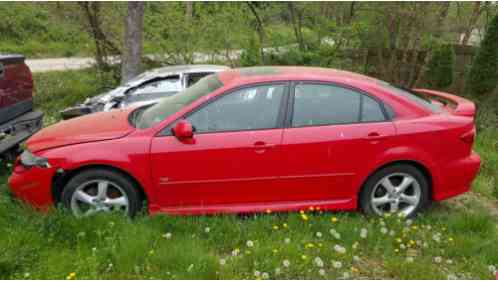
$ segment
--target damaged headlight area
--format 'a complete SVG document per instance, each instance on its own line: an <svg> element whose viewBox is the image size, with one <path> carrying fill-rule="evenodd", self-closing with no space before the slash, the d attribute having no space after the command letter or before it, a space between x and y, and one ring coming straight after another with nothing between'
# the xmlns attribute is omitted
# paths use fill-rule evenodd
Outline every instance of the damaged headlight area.
<svg viewBox="0 0 498 281"><path fill-rule="evenodd" d="M43 157L37 156L32 153L28 150L24 150L20 157L20 163L24 166L28 168L31 167L50 168L51 167L47 159Z"/></svg>

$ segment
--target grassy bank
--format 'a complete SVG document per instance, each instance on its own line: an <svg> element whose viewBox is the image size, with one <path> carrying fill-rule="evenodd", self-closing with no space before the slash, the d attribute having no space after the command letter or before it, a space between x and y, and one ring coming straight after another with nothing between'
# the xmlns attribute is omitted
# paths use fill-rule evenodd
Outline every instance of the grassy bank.
<svg viewBox="0 0 498 281"><path fill-rule="evenodd" d="M200 216L196 217L140 216L133 221L111 214L76 220L64 211L53 211L48 214L42 214L8 198L6 190L8 167L0 167L0 228L3 234L0 243L0 279L24 278L29 279L238 279L329 279L346 278L443 279L450 278L473 279L493 279L492 266L498 266L498 218L492 209L496 204L498 153L496 146L498 130L490 129L479 132L475 147L483 159L482 170L474 185L475 196L464 196L457 200L435 204L414 221L405 221L395 217L370 219L356 213L323 213L318 210L308 210L303 214L263 214L249 217L231 216ZM59 110L100 92L100 81L91 70L83 71L38 74L34 77L37 87L36 106L47 113L48 122L57 120Z"/></svg>

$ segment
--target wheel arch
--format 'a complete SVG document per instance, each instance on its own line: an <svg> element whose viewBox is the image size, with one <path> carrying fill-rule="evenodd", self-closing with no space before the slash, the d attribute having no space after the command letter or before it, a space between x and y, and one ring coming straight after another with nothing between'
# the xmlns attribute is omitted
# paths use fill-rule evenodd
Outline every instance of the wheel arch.
<svg viewBox="0 0 498 281"><path fill-rule="evenodd" d="M428 190L429 192L428 197L431 201L433 197L433 190L434 180L433 176L428 168L423 164L418 161L412 160L396 160L384 164L378 167L367 176L361 183L357 196L357 206L361 206L360 202L361 198L360 194L364 188L367 181L379 171L387 167L400 164L410 165L418 169L426 178L428 182Z"/></svg>
<svg viewBox="0 0 498 281"><path fill-rule="evenodd" d="M61 200L62 191L71 178L84 171L95 169L108 170L120 174L130 180L135 187L139 192L140 196L142 200L148 200L148 197L140 183L131 174L124 170L110 165L100 164L91 164L78 167L74 169L65 171L57 174L53 177L52 182L52 195L55 205L60 204Z"/></svg>

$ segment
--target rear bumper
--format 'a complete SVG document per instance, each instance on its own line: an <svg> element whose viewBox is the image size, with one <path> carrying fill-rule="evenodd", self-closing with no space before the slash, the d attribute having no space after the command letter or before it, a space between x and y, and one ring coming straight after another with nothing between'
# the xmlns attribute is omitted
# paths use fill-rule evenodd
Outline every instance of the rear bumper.
<svg viewBox="0 0 498 281"><path fill-rule="evenodd" d="M442 185L433 192L433 200L440 201L466 192L470 190L472 183L479 171L481 162L480 157L477 153L473 152L469 156L444 167L441 179Z"/></svg>
<svg viewBox="0 0 498 281"><path fill-rule="evenodd" d="M0 134L3 134L4 136L0 141L0 154L1 154L9 150L24 141L35 133L41 129L43 121L43 113L38 111L31 111L16 118L4 124L0 125Z"/></svg>

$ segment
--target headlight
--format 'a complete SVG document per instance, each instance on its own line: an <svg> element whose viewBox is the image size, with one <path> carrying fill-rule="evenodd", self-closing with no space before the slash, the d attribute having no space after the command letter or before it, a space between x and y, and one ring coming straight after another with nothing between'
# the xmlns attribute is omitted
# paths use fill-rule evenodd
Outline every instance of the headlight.
<svg viewBox="0 0 498 281"><path fill-rule="evenodd" d="M48 159L41 157L35 155L28 150L24 150L20 157L20 161L23 166L28 167L33 167L35 166L43 168L49 168L51 167L48 161Z"/></svg>

